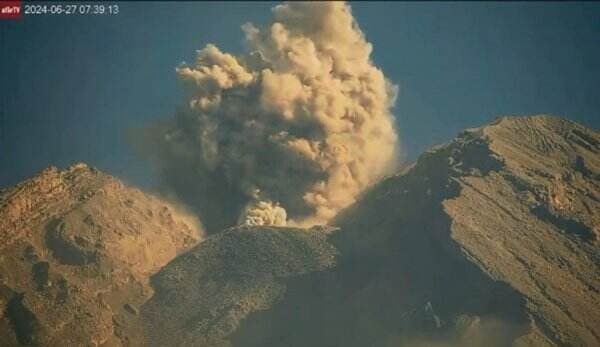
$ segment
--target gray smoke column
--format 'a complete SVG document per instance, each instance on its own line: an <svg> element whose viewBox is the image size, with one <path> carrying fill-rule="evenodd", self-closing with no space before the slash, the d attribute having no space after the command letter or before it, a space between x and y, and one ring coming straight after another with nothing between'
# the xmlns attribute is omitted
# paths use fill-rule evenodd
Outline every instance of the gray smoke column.
<svg viewBox="0 0 600 347"><path fill-rule="evenodd" d="M395 167L398 148L393 116L391 112L397 89L370 60L372 48L354 20L349 6L341 2L321 2L303 3L293 2L273 7L274 22L263 28L249 23L242 26L249 53L240 57L222 52L213 43L199 50L195 64L178 66L177 72L187 89L189 101L174 117L146 129L142 149L155 160L163 176L163 181L187 201L195 201L204 221L216 213L226 220L216 224L276 224L312 225L326 223L341 209L352 203L361 191Z"/></svg>

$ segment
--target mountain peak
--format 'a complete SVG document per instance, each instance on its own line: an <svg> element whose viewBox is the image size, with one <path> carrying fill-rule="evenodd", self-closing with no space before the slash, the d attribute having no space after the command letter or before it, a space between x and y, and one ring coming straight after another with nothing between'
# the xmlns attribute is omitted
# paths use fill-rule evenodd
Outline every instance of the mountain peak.
<svg viewBox="0 0 600 347"><path fill-rule="evenodd" d="M123 329L131 308L144 302L151 293L148 283L148 277L166 264L178 254L198 243L203 234L199 222L180 207L125 185L115 178L79 162L62 171L52 166L12 188L4 190L0 195L0 309L6 319L0 319L0 335L6 344L30 344L51 345L55 340L62 344L85 344L91 341L97 343L122 344L124 336L113 335L114 330Z"/></svg>
<svg viewBox="0 0 600 347"><path fill-rule="evenodd" d="M600 315L587 307L600 307L598 240L600 235L600 134L579 124L551 116L501 117L489 125L464 131L448 144L436 147L421 156L411 168L378 184L355 205L340 215L336 221L343 231L337 235L336 244L342 253L352 258L382 258L396 266L391 272L422 284L413 284L429 294L421 299L436 302L463 301L463 307L443 307L447 315L441 319L451 320L463 314L480 316L482 312L491 317L499 317L513 327L521 326L509 342L517 338L526 345L598 345L598 330L592 323L600 320ZM493 299L474 288L472 293L466 283L478 283L504 293L506 300L514 300L514 307L468 307L470 301L453 296L471 296L480 302ZM419 264L420 271L443 282L444 288L437 288L413 272L410 264ZM485 275L476 281L468 268L474 265ZM376 279L377 286L393 286L385 279ZM502 288L493 283L503 283L509 286ZM446 277L445 272L453 274L452 278Z"/></svg>

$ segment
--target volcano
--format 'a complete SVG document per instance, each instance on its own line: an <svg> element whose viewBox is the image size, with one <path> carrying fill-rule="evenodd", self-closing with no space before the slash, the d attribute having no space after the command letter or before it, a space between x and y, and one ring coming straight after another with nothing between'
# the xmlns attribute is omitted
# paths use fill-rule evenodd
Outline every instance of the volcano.
<svg viewBox="0 0 600 347"><path fill-rule="evenodd" d="M112 177L80 163L63 171L53 168L0 193L0 339L7 345L192 346L600 346L600 132L557 117L540 115L527 117L502 117L485 126L464 130L452 142L430 149L412 164L373 185L326 226L307 228L263 226L238 226L204 236L200 222L176 204L129 187Z"/></svg>

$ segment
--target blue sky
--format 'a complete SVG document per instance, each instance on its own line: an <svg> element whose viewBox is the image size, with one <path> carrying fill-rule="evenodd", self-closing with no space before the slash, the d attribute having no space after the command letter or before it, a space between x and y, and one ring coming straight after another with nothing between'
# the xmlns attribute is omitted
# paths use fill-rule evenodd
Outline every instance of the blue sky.
<svg viewBox="0 0 600 347"><path fill-rule="evenodd" d="M244 51L240 27L244 22L268 23L274 3L261 2L212 3L147 3L120 3L120 14L113 16L52 17L48 16L26 17L18 21L0 21L0 188L11 185L50 165L62 167L81 160L136 185L151 187L154 181L151 167L134 156L124 140L124 130L146 124L153 119L169 117L184 95L175 76L175 67L183 61L193 61L196 50L212 42L226 52L240 53ZM562 116L595 128L600 128L600 3L514 2L508 3L352 2L353 14L374 48L373 60L400 89L395 114L406 159L412 160L431 145L448 141L464 128L482 125L498 116L548 113Z"/></svg>

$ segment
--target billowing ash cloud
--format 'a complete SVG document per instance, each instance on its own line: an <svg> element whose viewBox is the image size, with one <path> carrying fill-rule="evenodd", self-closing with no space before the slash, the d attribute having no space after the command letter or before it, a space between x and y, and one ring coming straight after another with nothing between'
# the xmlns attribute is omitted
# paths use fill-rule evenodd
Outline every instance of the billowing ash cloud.
<svg viewBox="0 0 600 347"><path fill-rule="evenodd" d="M340 2L295 3L276 6L273 10L274 18L270 26L258 27L248 23L242 26L249 51L248 55L236 56L222 52L212 43L199 51L195 64L179 66L176 71L189 92L189 102L171 119L146 129L143 146L144 152L154 158L161 171L163 181L187 202L197 206L205 224L222 227L239 221L246 224L284 224L287 217L292 223L305 225L325 223L341 209L351 204L363 189L393 168L397 150L397 139L390 110L394 102L396 89L370 61L372 48L355 22L348 5Z"/></svg>

